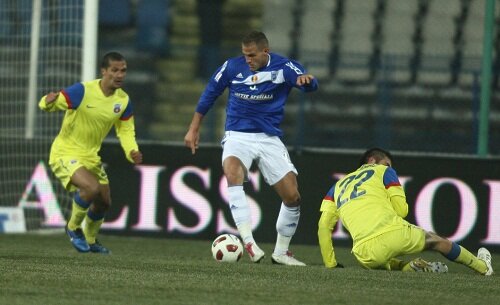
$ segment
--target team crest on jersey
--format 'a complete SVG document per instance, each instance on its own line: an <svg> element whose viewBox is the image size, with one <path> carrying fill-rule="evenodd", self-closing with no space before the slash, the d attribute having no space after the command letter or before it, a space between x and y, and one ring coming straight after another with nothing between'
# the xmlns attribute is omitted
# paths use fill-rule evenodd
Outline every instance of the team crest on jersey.
<svg viewBox="0 0 500 305"><path fill-rule="evenodd" d="M115 104L113 110L114 113L119 113L121 110L121 104Z"/></svg>
<svg viewBox="0 0 500 305"><path fill-rule="evenodd" d="M257 75L253 75L252 78L252 82L254 82L254 83L258 81L258 76Z"/></svg>

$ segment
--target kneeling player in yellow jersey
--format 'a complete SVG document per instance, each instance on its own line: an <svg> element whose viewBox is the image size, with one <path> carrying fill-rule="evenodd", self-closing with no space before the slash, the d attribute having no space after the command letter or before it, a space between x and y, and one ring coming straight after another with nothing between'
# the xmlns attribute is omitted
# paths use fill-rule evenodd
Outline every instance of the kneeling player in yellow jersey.
<svg viewBox="0 0 500 305"><path fill-rule="evenodd" d="M409 213L405 193L392 166L392 157L390 153L380 148L374 148L365 152L360 162L360 167L337 182L328 192L324 198L320 209L322 213L318 225L318 235L323 261L326 267L333 268L338 266L335 256L331 236L336 223L340 219L345 228L349 231L353 240L352 252L363 268L410 271L439 272L448 272L448 267L440 262L427 262L420 258L405 263L395 257L410 254L419 253L427 249L438 251L449 260L465 265L483 275L491 275L493 271L490 252L484 248L479 248L477 257L458 244L412 224L403 219Z"/></svg>
<svg viewBox="0 0 500 305"><path fill-rule="evenodd" d="M111 204L109 181L98 154L104 139L110 130L114 126L122 147L128 160L133 163L138 164L142 162L142 154L139 150L135 138L135 128L131 101L128 96L121 88L127 72L127 65L125 59L120 53L110 52L103 57L100 65L102 78L86 82L76 83L58 92L51 92L40 99L39 106L42 110L49 112L58 111L66 111L59 134L53 142L50 153L49 164L52 170L67 190L74 193L71 216L66 227L66 231L74 247L80 252L90 252L106 254L110 253L109 249L101 245L96 238L104 219L105 214ZM85 219L85 226L81 225Z"/></svg>

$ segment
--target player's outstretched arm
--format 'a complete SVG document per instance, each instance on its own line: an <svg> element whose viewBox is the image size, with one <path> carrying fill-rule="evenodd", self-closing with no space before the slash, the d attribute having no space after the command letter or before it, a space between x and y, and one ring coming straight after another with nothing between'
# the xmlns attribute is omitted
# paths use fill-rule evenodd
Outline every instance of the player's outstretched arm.
<svg viewBox="0 0 500 305"><path fill-rule="evenodd" d="M332 212L328 211L323 211L321 215L320 219L318 223L318 237L320 248L321 253L325 267L329 268L344 267L338 264L336 260L334 249L333 247L332 234L334 227L337 222L338 218L337 213Z"/></svg>
<svg viewBox="0 0 500 305"><path fill-rule="evenodd" d="M39 102L39 108L45 111L53 111L57 109L57 107L54 107L60 95L60 92L51 92L41 98Z"/></svg>
<svg viewBox="0 0 500 305"><path fill-rule="evenodd" d="M185 136L184 141L186 146L191 149L192 154L195 154L196 150L199 146L200 132L201 123L203 118L203 115L197 112L195 112L192 119L189 129Z"/></svg>

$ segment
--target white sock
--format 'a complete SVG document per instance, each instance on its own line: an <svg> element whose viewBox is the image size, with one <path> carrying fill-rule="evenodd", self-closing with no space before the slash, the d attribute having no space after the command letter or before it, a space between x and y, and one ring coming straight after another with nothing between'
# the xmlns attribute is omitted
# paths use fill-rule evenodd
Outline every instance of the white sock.
<svg viewBox="0 0 500 305"><path fill-rule="evenodd" d="M300 216L300 207L288 207L282 203L276 225L277 233L277 238L276 245L274 250L274 254L280 255L285 254L288 250L291 239L295 233L298 223Z"/></svg>
<svg viewBox="0 0 500 305"><path fill-rule="evenodd" d="M251 243L255 244L255 239L254 241L253 235L251 229L251 224L249 223L241 223L241 224L237 226L237 228L244 245Z"/></svg>
<svg viewBox="0 0 500 305"><path fill-rule="evenodd" d="M286 254L289 248L289 245L292 237L288 237L284 236L279 233L277 235L277 239L274 251L272 252L277 255L282 255Z"/></svg>
<svg viewBox="0 0 500 305"><path fill-rule="evenodd" d="M233 219L237 227L244 244L251 242L255 243L252 233L251 228L251 220L250 209L248 204L246 200L246 196L242 185L238 186L232 186L228 187L229 204Z"/></svg>

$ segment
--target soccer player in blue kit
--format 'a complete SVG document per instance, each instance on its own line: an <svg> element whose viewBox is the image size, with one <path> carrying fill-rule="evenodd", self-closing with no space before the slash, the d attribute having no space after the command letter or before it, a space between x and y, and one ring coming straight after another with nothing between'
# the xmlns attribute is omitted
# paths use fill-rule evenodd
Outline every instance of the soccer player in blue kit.
<svg viewBox="0 0 500 305"><path fill-rule="evenodd" d="M229 87L229 92L226 111L225 134L221 142L223 146L222 161L223 170L228 183L229 204L232 216L251 260L256 264L265 257L264 251L259 248L255 241L252 233L250 208L247 202L243 184L254 160L258 166L266 182L273 187L282 200L280 211L276 222L277 236L276 244L271 258L273 263L282 265L305 266L303 262L296 259L289 250L289 245L299 223L301 198L296 177L298 173L290 159L287 149L280 139L283 133L280 127L284 114L284 107L290 90L294 87L305 92L315 91L318 87L318 83L314 76L306 73L300 63L271 52L268 40L264 33L253 30L242 39L242 56L229 59L215 71L200 98L185 139L185 144L194 155L199 143L201 122L204 116L213 105L216 99Z"/></svg>
<svg viewBox="0 0 500 305"><path fill-rule="evenodd" d="M60 132L53 142L50 153L49 164L53 172L67 190L74 193L71 215L66 227L66 231L76 251L109 254L109 249L100 244L96 237L104 220L104 216L111 204L109 181L98 153L102 143L112 127L114 126L127 160L135 164L142 163L142 156L135 139L135 129L132 105L128 95L121 88L127 72L127 64L122 54L115 52L110 52L103 56L101 63L101 70L102 78L90 81L76 83L58 92L51 92L41 98L38 106L46 112L65 111L65 113Z"/></svg>

